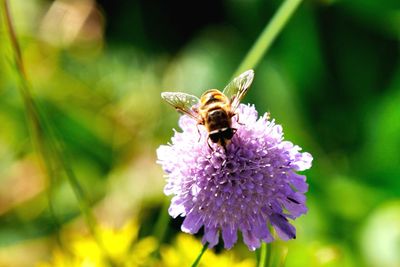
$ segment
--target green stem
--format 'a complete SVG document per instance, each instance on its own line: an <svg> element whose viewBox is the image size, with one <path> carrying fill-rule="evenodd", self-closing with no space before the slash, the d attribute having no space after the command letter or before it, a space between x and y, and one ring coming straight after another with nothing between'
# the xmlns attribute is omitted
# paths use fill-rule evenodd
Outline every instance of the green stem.
<svg viewBox="0 0 400 267"><path fill-rule="evenodd" d="M241 63L236 71L234 76L236 76L248 69L255 68L259 62L268 50L277 36L280 32L301 2L303 0L286 0L280 7L271 20L266 26L261 34Z"/></svg>
<svg viewBox="0 0 400 267"><path fill-rule="evenodd" d="M267 244L264 242L262 242L261 246L261 250L260 254L258 267L265 267L266 260L268 252L267 254Z"/></svg>
<svg viewBox="0 0 400 267"><path fill-rule="evenodd" d="M269 243L262 242L261 246L261 250L260 255L258 267L267 267L271 266L272 252L272 245L273 244Z"/></svg>
<svg viewBox="0 0 400 267"><path fill-rule="evenodd" d="M9 5L7 0L2 0L2 9L5 20L6 27L14 54L14 58L17 70L21 83L19 87L23 100L28 119L29 129L34 147L38 152L41 164L50 181L50 187L53 180L58 176L56 171L57 167L61 167L64 171L73 190L78 202L85 221L88 228L104 254L109 259L107 252L102 241L96 231L96 221L91 209L87 198L66 157L63 153L64 149L61 142L56 138L56 134L47 121L45 114L41 113L30 91L30 85L25 68L21 51L15 31L10 10ZM50 207L50 212L53 212L53 207ZM109 265L112 266L111 260L109 260ZM46 141L43 139L47 137Z"/></svg>
<svg viewBox="0 0 400 267"><path fill-rule="evenodd" d="M201 258L207 249L208 247L208 243L206 242L203 246L201 251L200 253L192 265L192 267L197 267L201 259Z"/></svg>
<svg viewBox="0 0 400 267"><path fill-rule="evenodd" d="M280 7L271 20L265 27L263 31L245 57L235 72L234 77L249 69L255 68L266 53L276 38L288 21L302 1L303 0L286 0ZM264 241L261 245L261 250L259 260L259 267L269 267L272 262L272 250L273 248L271 243L266 244Z"/></svg>
<svg viewBox="0 0 400 267"><path fill-rule="evenodd" d="M77 198L82 207L83 213L87 213L85 199L83 191L70 168L63 158L61 150L52 130L34 100L30 91L30 86L25 69L20 47L17 39L10 12L8 2L7 0L3 0L3 10L10 39L12 48L14 53L14 58L21 83L20 90L24 103L25 108L27 112L29 127L35 149L37 149L41 162L43 168L46 172L49 179L54 179L57 174L55 170L59 164L63 167L70 182ZM48 137L47 144L44 138ZM86 217L92 217L86 214Z"/></svg>
<svg viewBox="0 0 400 267"><path fill-rule="evenodd" d="M303 0L286 0L280 7L271 20L266 26L261 34L257 40L247 54L235 72L234 77L240 74L246 70L256 67L259 62L268 50L277 36L279 34L301 2ZM272 244L270 243L267 244L263 242L261 246L261 251L259 261L259 267L269 267L272 262ZM202 250L196 260L191 267L196 267L207 248L207 243L203 246Z"/></svg>
<svg viewBox="0 0 400 267"><path fill-rule="evenodd" d="M272 243L267 243L266 246L266 250L267 252L266 254L265 265L263 266L267 267L271 266L272 261L273 245Z"/></svg>
<svg viewBox="0 0 400 267"><path fill-rule="evenodd" d="M153 232L153 237L154 235L161 244L164 239L168 228L170 217L168 213L168 209L170 204L170 200L169 198L165 198L164 202L159 215Z"/></svg>
<svg viewBox="0 0 400 267"><path fill-rule="evenodd" d="M165 198L161 210L159 214L153 231L153 235L158 241L158 246L154 253L153 252L153 256L157 258L160 256L160 252L161 246L164 240L167 233L170 217L168 212L168 208L170 204L170 198Z"/></svg>

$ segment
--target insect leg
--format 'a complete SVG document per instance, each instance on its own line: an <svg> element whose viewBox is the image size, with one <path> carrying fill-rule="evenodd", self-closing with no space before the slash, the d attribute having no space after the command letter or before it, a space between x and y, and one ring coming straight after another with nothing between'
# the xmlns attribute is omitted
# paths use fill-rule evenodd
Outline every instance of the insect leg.
<svg viewBox="0 0 400 267"><path fill-rule="evenodd" d="M214 151L214 150L211 146L209 142L210 138L208 135L207 140L207 142L208 146L213 153Z"/></svg>
<svg viewBox="0 0 400 267"><path fill-rule="evenodd" d="M239 120L239 113L234 113L233 116L236 116L236 122L240 125L244 125L244 123L241 123Z"/></svg>
<svg viewBox="0 0 400 267"><path fill-rule="evenodd" d="M199 124L200 126L199 122L197 125L196 123L196 126L199 136L198 142L200 142L201 138L201 134L199 128Z"/></svg>

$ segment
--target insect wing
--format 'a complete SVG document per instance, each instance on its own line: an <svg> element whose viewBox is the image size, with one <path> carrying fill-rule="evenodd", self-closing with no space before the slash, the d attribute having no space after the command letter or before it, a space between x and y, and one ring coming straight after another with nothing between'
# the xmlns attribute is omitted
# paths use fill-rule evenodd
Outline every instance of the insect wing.
<svg viewBox="0 0 400 267"><path fill-rule="evenodd" d="M254 71L252 70L248 70L235 78L224 88L223 93L224 94L230 99L231 103L231 107L232 111L235 111L239 105L241 100L243 99L249 88L253 80L254 76Z"/></svg>
<svg viewBox="0 0 400 267"><path fill-rule="evenodd" d="M199 99L195 96L189 94L178 92L163 92L162 94L161 92L161 97L168 103L174 107L178 112L181 112L188 115L199 122L201 119L199 115L193 108L193 106L199 103Z"/></svg>

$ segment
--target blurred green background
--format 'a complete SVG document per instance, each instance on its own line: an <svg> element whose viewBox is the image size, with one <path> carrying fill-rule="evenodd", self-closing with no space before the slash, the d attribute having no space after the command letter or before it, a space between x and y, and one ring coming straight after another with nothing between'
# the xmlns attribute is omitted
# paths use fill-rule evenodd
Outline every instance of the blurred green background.
<svg viewBox="0 0 400 267"><path fill-rule="evenodd" d="M181 220L162 221L168 199L163 194L164 179L162 170L156 163L155 148L168 142L177 126L178 114L159 98L162 91L181 91L199 95L206 89L224 87L264 27L282 2L275 0L168 1L44 0L10 0L10 5L33 94L42 113L46 114L49 124L63 144L62 150L85 192L98 222L108 229L119 229L128 222L134 222L137 234L112 235L106 245L130 243L125 253L134 255L131 266L189 266L201 248L200 243L178 233ZM287 254L285 266L359 266L400 267L400 67L399 63L400 5L399 0L316 0L303 2L255 70L255 81L243 103L255 103L260 114L268 111L284 127L285 137L312 154L314 158L312 170L306 172L310 188L307 194L309 213L295 221L298 239L275 245ZM18 72L13 63L13 53L2 16L0 42L0 266L62 266L90 266L61 263L84 242L80 238L89 236L74 193L64 173L48 179L29 133L26 111L19 90ZM203 266L233 266L232 260L246 266L255 266L255 256L240 243L228 254L219 247L206 258ZM141 252L132 252L133 243L149 258L134 262ZM193 255L186 260L185 246L194 246ZM153 251L161 246L161 256ZM55 174L61 167L55 166ZM171 261L175 257L182 261Z"/></svg>

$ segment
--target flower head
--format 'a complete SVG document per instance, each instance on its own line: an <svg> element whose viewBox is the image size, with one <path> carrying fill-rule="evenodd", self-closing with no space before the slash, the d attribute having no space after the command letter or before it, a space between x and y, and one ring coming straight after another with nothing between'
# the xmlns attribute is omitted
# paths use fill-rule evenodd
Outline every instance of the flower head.
<svg viewBox="0 0 400 267"><path fill-rule="evenodd" d="M208 135L204 127L196 127L196 121L186 116L181 116L179 123L182 132L176 131L171 144L160 146L157 151L158 161L167 175L167 184L164 190L165 194L173 196L169 210L171 217L184 216L184 221L181 227L182 231L193 234L197 233L201 227L204 227L203 243L208 242L210 247L215 246L218 242L221 233L225 248L229 249L237 242L237 231L242 232L244 241L251 251L259 247L261 241L269 242L274 241L268 226L272 226L282 240L295 238L295 229L288 220L296 218L307 211L304 194L308 188L305 176L295 173L311 167L312 157L309 153L300 152L301 148L288 141L283 141L282 127L269 120L268 116L259 117L255 107L241 104L237 110L239 122L233 119L232 127L237 129L226 151L214 143L211 150L207 142Z"/></svg>

